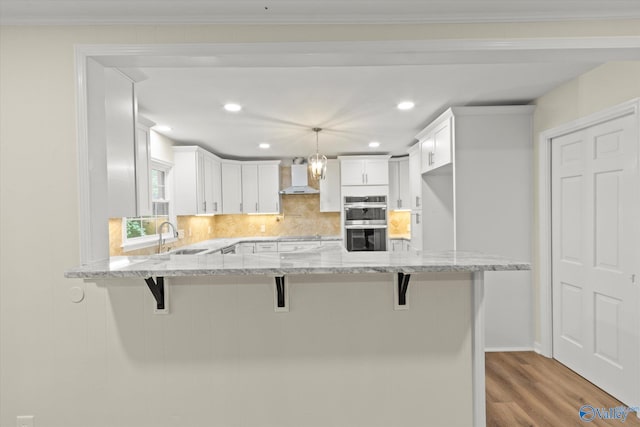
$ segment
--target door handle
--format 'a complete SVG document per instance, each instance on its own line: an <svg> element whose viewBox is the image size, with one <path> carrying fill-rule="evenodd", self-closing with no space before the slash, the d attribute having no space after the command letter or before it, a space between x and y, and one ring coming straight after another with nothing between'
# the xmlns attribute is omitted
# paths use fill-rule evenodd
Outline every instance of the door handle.
<svg viewBox="0 0 640 427"><path fill-rule="evenodd" d="M631 282L631 283L635 284L636 282L636 274L631 274L630 278Z"/></svg>
<svg viewBox="0 0 640 427"><path fill-rule="evenodd" d="M206 204L206 201L204 201L204 210L205 214L207 210Z"/></svg>
<svg viewBox="0 0 640 427"><path fill-rule="evenodd" d="M418 213L416 213L416 224L420 224L420 214Z"/></svg>

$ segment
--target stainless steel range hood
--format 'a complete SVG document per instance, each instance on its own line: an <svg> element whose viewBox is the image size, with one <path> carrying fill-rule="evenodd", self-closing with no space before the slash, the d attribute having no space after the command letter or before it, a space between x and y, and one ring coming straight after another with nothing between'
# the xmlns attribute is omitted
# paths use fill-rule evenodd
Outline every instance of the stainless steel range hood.
<svg viewBox="0 0 640 427"><path fill-rule="evenodd" d="M291 167L291 181L292 185L285 189L280 191L280 194L316 194L320 191L308 185L307 164L293 164Z"/></svg>

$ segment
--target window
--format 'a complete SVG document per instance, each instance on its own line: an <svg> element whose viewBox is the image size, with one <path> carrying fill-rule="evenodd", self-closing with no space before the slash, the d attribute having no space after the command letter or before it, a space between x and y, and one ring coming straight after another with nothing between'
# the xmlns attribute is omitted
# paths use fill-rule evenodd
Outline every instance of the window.
<svg viewBox="0 0 640 427"><path fill-rule="evenodd" d="M171 214L169 182L171 166L162 162L152 159L151 166L151 183L152 213L150 216L132 217L123 218L123 226L122 235L123 247L127 249L135 249L153 245L159 240L158 229L162 223L172 220ZM163 236L166 240L173 237L171 228L165 225L162 230Z"/></svg>

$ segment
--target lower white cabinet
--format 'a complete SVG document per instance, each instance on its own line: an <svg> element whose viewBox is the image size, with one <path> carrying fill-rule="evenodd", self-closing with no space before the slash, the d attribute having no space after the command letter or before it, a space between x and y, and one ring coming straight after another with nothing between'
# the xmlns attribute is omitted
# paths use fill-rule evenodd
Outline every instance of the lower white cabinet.
<svg viewBox="0 0 640 427"><path fill-rule="evenodd" d="M278 242L278 252L291 252L310 249L315 248L321 246L321 241L298 241L296 242Z"/></svg>
<svg viewBox="0 0 640 427"><path fill-rule="evenodd" d="M256 252L256 247L255 243L239 243L236 247L236 253L239 254L252 254Z"/></svg>
<svg viewBox="0 0 640 427"><path fill-rule="evenodd" d="M277 252L278 250L278 243L276 242L258 242L256 243L255 244L255 251L256 253L269 252Z"/></svg>
<svg viewBox="0 0 640 427"><path fill-rule="evenodd" d="M410 243L408 240L404 239L390 239L390 244L391 248L390 248L392 252L406 252L410 250Z"/></svg>

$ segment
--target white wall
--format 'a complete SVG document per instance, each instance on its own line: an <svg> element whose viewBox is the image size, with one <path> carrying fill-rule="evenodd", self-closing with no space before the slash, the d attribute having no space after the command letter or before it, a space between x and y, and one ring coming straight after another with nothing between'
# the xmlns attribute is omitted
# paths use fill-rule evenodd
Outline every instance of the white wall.
<svg viewBox="0 0 640 427"><path fill-rule="evenodd" d="M107 298L97 296L106 291L76 280L63 279L63 271L79 263L78 198L74 69L74 45L108 43L179 43L337 40L400 40L450 38L559 37L639 35L640 20L615 22L443 25L328 25L238 26L234 25L144 26L0 27L0 36L0 426L13 426L17 414L37 414L41 426L85 426L84 417L119 411L126 413L142 410L132 401L118 400L114 380L105 375L104 365L113 357L119 358L131 375L124 392L143 389L150 394L145 399L157 398L158 405L198 398L198 386L182 389L183 394L168 402L163 389L148 386L144 379L161 374L168 385L177 371L197 384L207 378L202 360L187 360L189 347L197 348L200 342L191 335L174 331L185 353L184 359L174 361L167 373L162 367L162 361L134 357L127 342L126 327L119 328L119 333L92 335L87 327L87 319L116 321L119 309ZM70 303L69 294L71 287L87 288L87 296L80 304ZM151 421L154 405L144 408L148 416L140 426L155 424ZM638 96L637 83L624 96ZM126 407L104 405L115 400ZM614 81L606 84L621 87L626 85ZM583 103L578 98L572 98L571 105ZM605 81L608 70L604 68L601 80ZM269 373L267 366L256 376Z"/></svg>
<svg viewBox="0 0 640 427"><path fill-rule="evenodd" d="M640 61L615 62L602 65L558 87L536 100L536 109L534 115L534 171L536 171L534 197L538 197L537 183L539 134L544 131L579 118L602 110L640 96ZM534 311L535 341L540 344L541 335L540 328L539 271L534 267ZM537 240L534 240L534 266L538 263L537 256L538 251ZM537 232L538 219L536 205L534 220L534 228Z"/></svg>
<svg viewBox="0 0 640 427"><path fill-rule="evenodd" d="M152 158L160 160L165 162L174 163L173 148L174 142L169 138L161 134L156 132L152 129L150 132L150 154Z"/></svg>

